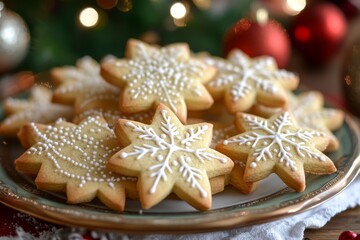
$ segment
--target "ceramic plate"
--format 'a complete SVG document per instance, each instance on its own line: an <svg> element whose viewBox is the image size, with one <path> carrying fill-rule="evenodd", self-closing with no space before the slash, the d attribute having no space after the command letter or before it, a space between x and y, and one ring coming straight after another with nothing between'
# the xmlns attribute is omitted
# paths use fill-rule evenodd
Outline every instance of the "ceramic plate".
<svg viewBox="0 0 360 240"><path fill-rule="evenodd" d="M359 147L359 134L356 122L348 115L344 124L335 134L341 142L341 148L328 156L336 163L338 171L332 175L322 176L307 176L307 189L301 193L297 193L288 188L274 175L262 181L257 189L251 194L246 196L241 194L229 185L225 191L213 196L213 206L211 210L200 213L182 201L174 199L167 199L150 210L142 210L138 202L133 200L127 200L126 209L124 213L116 213L106 208L98 202L79 205L68 205L63 194L55 194L37 190L31 177L17 173L14 167L14 161L24 150L16 140L0 139L0 197L0 201L8 206L42 219L55 223L99 229L132 232L154 232L209 231L238 227L268 221L302 212L310 209L328 200L348 186L358 173L360 168Z"/></svg>

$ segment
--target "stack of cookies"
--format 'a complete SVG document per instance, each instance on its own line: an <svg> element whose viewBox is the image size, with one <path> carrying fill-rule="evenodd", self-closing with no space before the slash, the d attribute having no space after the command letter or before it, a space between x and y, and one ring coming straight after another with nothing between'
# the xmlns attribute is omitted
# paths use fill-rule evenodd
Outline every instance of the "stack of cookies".
<svg viewBox="0 0 360 240"><path fill-rule="evenodd" d="M127 42L125 59L118 59L112 56L105 57L100 64L89 57L80 58L76 66L59 67L51 70L52 80L56 87L52 90L42 86L34 86L28 99L6 99L4 106L7 117L0 125L0 134L4 136L18 136L22 144L27 150L15 161L16 169L22 173L36 175L35 184L40 190L65 192L69 203L73 204L87 202L97 198L110 208L120 212L124 210L126 198L139 199L142 207L147 210L173 194L199 210L211 209L213 194L221 192L229 183L239 190L239 194L248 194L255 190L258 182L275 172L293 191L302 192L305 188L305 173L316 174L330 174L336 171L335 163L322 152L338 150L340 144L331 131L342 126L344 115L340 110L323 108L323 96L318 92L306 92L295 96L291 91L297 88L299 80L296 74L278 68L273 58L269 57L250 58L239 50L235 50L225 59L208 55L192 55L187 44L181 43L169 45L165 47L152 46L140 41L132 39Z"/></svg>

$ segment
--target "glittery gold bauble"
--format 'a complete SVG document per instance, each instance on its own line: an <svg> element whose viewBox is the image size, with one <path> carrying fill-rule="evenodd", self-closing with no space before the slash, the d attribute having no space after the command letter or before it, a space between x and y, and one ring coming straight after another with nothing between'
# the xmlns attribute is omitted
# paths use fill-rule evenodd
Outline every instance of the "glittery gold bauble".
<svg viewBox="0 0 360 240"><path fill-rule="evenodd" d="M345 100L347 101L348 108L356 115L360 116L360 38L351 48L351 50L345 62L344 68L343 81L343 87Z"/></svg>
<svg viewBox="0 0 360 240"><path fill-rule="evenodd" d="M30 38L28 29L25 23L20 16L13 12L7 9L5 9L4 4L0 1L0 73L10 70L18 65L24 58L27 52Z"/></svg>

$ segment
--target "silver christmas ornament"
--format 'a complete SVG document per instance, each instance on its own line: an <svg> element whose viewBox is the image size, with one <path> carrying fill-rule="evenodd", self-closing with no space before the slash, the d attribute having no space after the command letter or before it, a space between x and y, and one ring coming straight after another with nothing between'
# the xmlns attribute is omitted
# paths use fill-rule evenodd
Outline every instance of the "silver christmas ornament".
<svg viewBox="0 0 360 240"><path fill-rule="evenodd" d="M26 55L28 48L30 39L30 35L27 26L21 17L17 14L5 8L3 2L0 2L0 72L4 72L10 70L15 67L23 60Z"/></svg>

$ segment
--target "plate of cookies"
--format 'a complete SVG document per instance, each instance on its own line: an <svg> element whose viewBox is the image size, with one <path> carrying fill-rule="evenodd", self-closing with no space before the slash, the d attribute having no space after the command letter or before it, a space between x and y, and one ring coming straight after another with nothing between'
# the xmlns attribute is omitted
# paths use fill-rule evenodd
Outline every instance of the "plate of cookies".
<svg viewBox="0 0 360 240"><path fill-rule="evenodd" d="M25 92L2 100L0 131L0 201L8 206L42 219L59 224L117 231L153 233L159 232L208 231L232 228L270 221L308 210L330 199L349 185L359 172L359 131L353 118L339 109L326 107L321 93L316 91L297 91L299 80L298 74L278 68L273 58L267 56L251 58L239 50L233 50L226 59L204 54L192 54L186 43L175 43L160 48L131 38L127 44L124 59L108 55L99 63L87 56L78 60L75 66L64 66L51 69L44 79L38 80Z"/></svg>

